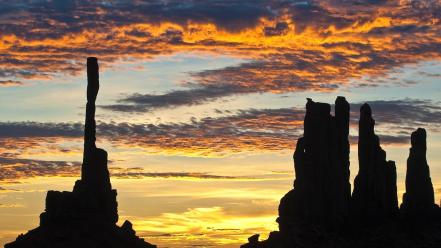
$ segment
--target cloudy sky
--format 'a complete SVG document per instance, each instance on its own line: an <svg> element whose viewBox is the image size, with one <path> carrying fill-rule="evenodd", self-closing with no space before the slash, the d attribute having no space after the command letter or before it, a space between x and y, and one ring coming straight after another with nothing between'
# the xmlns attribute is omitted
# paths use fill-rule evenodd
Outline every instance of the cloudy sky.
<svg viewBox="0 0 441 248"><path fill-rule="evenodd" d="M371 105L382 145L389 159L397 162L399 200L403 192L410 133L419 126L428 130L428 159L438 204L441 198L441 74L441 2L437 0L239 0L178 0L123 1L50 0L0 1L0 245L14 240L17 235L37 226L47 190L71 190L81 167L83 121L85 112L86 58L93 55L99 58L101 87L97 102L97 144L108 151L113 185L118 191L120 221L131 220L138 234L161 247L236 247L254 233L266 234L278 228L275 221L279 199L291 188L294 177L292 155L297 138L302 135L306 97L332 104L339 95L345 96L351 105L351 179L357 174L357 125L360 104L367 102Z"/></svg>

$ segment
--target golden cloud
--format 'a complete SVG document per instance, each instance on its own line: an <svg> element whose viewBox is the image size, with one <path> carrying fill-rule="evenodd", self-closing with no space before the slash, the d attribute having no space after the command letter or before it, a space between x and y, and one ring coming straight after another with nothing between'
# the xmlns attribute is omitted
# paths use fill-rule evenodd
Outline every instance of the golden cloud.
<svg viewBox="0 0 441 248"><path fill-rule="evenodd" d="M250 236L256 233L263 231L267 233L276 227L274 223L275 213L271 212L247 215L246 213L239 214L229 212L223 207L216 207L197 208L193 208L181 213L164 213L157 217L147 219L149 220L134 219L133 224L140 235L150 240L155 240L164 245L178 245L182 247L191 246L195 244L199 244L205 246L239 245ZM264 228L253 228L253 226L259 226Z"/></svg>
<svg viewBox="0 0 441 248"><path fill-rule="evenodd" d="M44 8L30 4L27 11L19 11L11 4L9 11L0 16L0 52L4 55L0 60L0 75L8 80L32 78L49 78L61 74L77 74L83 70L85 57L93 55L99 56L104 66L111 66L122 59L151 59L159 55L187 52L203 52L241 57L249 61L239 65L216 70L204 71L192 74L195 84L204 87L221 84L229 89L223 95L259 92L282 92L302 90L329 91L363 77L384 75L403 65L423 61L440 59L441 44L439 12L441 8L440 1L427 1L423 4L418 4L414 1L391 1L374 3L370 1L342 2L329 0L300 3L283 1L230 3L209 2L202 4L189 1L184 5L175 2L125 3L107 5L86 1L81 5L63 6L47 4ZM375 81L367 84L363 79L361 84L376 85Z"/></svg>

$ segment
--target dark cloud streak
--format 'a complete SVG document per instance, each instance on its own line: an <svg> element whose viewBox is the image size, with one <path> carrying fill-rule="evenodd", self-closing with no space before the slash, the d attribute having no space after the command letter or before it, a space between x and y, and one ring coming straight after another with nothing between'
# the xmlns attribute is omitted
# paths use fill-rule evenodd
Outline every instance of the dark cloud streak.
<svg viewBox="0 0 441 248"><path fill-rule="evenodd" d="M143 94L136 93L118 100L119 104L105 105L100 106L101 108L114 111L123 112L146 112L160 108L167 108L181 106L188 106L201 104L219 98L240 93L241 91L247 89L241 89L232 85L218 85L220 86L211 85L209 86L196 86L188 90L178 90L169 92L161 95Z"/></svg>
<svg viewBox="0 0 441 248"><path fill-rule="evenodd" d="M195 153L205 155L216 153L221 154L258 150L267 151L292 149L296 139L301 133L304 115L304 108L282 108L278 109L256 109L240 110L233 114L229 113L225 116L194 119L187 123L140 124L122 123L98 123L97 132L100 137L111 142L115 145L134 146L146 148L158 152L174 152ZM404 100L376 101L367 102L372 106L374 119L376 120L378 133L382 135L385 144L408 143L407 137L411 131L418 127L425 127L429 130L436 131L441 130L441 108L437 103L427 100L403 99ZM39 123L25 122L23 123L0 123L0 138L14 138L18 140L29 138L45 137L49 139L54 138L81 138L83 126L77 123ZM356 129L358 121L360 103L351 104L351 126Z"/></svg>
<svg viewBox="0 0 441 248"><path fill-rule="evenodd" d="M0 157L0 183L16 183L23 179L28 179L38 177L75 177L79 176L81 163L79 162L57 161L50 161L27 159ZM198 172L147 172L143 169L138 167L130 167L126 168L116 167L111 167L109 168L111 176L115 178L126 179L158 178L179 179L194 179L217 180L234 180L247 179L240 177L215 175ZM0 191L6 191L7 189L0 187Z"/></svg>

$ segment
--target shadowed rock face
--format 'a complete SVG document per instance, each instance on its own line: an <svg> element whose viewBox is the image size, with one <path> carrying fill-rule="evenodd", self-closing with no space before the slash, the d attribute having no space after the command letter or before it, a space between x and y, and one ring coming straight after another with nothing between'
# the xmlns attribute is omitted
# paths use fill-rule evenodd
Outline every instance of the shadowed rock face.
<svg viewBox="0 0 441 248"><path fill-rule="evenodd" d="M85 124L83 161L81 173L81 180L77 180L72 192L47 191L45 212L40 215L40 226L24 235L20 235L16 241L5 245L5 248L39 247L43 248L56 247L112 247L119 248L128 247L145 248L156 247L137 237L131 223L126 220L120 228L115 224L118 220L118 216L116 196L117 192L112 188L107 164L108 156L106 151L95 146L96 137L95 104L99 88L98 63L96 58L87 58L87 74L88 78L86 114Z"/></svg>
<svg viewBox="0 0 441 248"><path fill-rule="evenodd" d="M283 197L280 202L278 223L281 230L289 229L295 222L316 223L334 225L342 221L348 215L350 196L349 171L349 143L348 139L349 129L349 105L343 97L338 97L335 106L335 117L330 114L331 108L329 104L313 102L310 98L306 105L306 113L304 123L304 136L298 140L294 156L294 161L296 177L294 184L294 188Z"/></svg>
<svg viewBox="0 0 441 248"><path fill-rule="evenodd" d="M432 211L436 205L434 201L434 192L430 176L429 167L426 158L426 133L425 129L419 128L411 134L411 146L409 156L407 162L406 187L406 192L403 196L403 202L401 206L402 211L409 214L424 214Z"/></svg>
<svg viewBox="0 0 441 248"><path fill-rule="evenodd" d="M359 165L359 171L354 181L354 190L352 196L352 212L355 218L361 218L370 221L376 221L382 218L392 216L397 213L398 209L396 182L396 170L394 161L386 161L386 152L381 148L379 139L374 130L375 122L372 117L371 107L367 104L363 104L360 110L359 133L358 151Z"/></svg>

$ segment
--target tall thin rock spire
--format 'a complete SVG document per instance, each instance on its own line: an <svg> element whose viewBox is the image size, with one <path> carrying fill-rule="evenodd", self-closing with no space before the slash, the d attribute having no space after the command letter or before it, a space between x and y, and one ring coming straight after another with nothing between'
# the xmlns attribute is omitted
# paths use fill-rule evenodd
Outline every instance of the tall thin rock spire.
<svg viewBox="0 0 441 248"><path fill-rule="evenodd" d="M99 89L99 69L98 62L97 58L93 57L89 57L87 60L87 97L86 114L85 123L84 144L85 150L91 149L95 148L96 134L95 109L96 109L95 104Z"/></svg>
<svg viewBox="0 0 441 248"><path fill-rule="evenodd" d="M365 103L360 107L359 134L358 147L359 171L354 181L354 190L352 194L352 200L351 211L355 218L362 218L368 221L395 215L398 211L398 207L396 185L396 170L394 161L386 161L386 152L381 148L379 138L375 133L374 129L375 125L375 121L372 117L372 111L369 105Z"/></svg>
<svg viewBox="0 0 441 248"><path fill-rule="evenodd" d="M97 57L89 57L87 61L87 98L84 137L84 143L83 162L81 172L81 179L76 181L72 192L66 191L48 191L46 198L46 209L40 216L40 226L24 235L20 235L16 241L5 245L6 248L51 247L66 247L70 248L77 247L91 248L102 247L129 248L152 248L157 247L137 237L130 221L125 221L121 227L117 226L118 217L117 200L116 202L117 191L112 189L108 167L108 155L106 151L95 146L96 138L95 103L99 88L99 70Z"/></svg>
<svg viewBox="0 0 441 248"><path fill-rule="evenodd" d="M86 114L85 118L84 139L83 163L82 170L82 179L87 181L87 171L86 167L90 162L93 155L95 151L96 147L95 140L96 142L96 129L95 112L96 108L95 103L97 96L99 88L99 69L98 62L97 58L93 57L89 57L87 60L87 93Z"/></svg>

